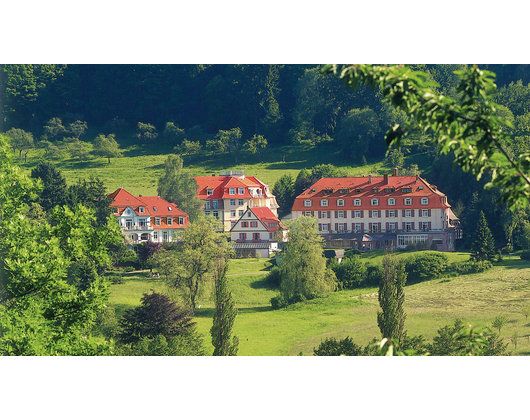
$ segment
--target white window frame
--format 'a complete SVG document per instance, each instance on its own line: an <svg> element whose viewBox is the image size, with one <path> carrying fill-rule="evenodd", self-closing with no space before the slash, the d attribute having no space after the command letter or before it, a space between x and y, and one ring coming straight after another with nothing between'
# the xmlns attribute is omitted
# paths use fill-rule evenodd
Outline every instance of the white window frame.
<svg viewBox="0 0 530 420"><path fill-rule="evenodd" d="M396 222L389 222L389 232L395 232L396 230Z"/></svg>
<svg viewBox="0 0 530 420"><path fill-rule="evenodd" d="M405 217L409 218L412 217L412 210L408 209L406 209L405 212Z"/></svg>
<svg viewBox="0 0 530 420"><path fill-rule="evenodd" d="M326 219L330 218L329 217L329 211L322 211L321 214L321 218Z"/></svg>
<svg viewBox="0 0 530 420"><path fill-rule="evenodd" d="M238 194L240 195L244 195L245 193L245 189L243 188L238 188Z"/></svg>
<svg viewBox="0 0 530 420"><path fill-rule="evenodd" d="M244 213L244 210L239 210L239 217L242 217Z"/></svg>
<svg viewBox="0 0 530 420"><path fill-rule="evenodd" d="M377 198L372 198L371 201L371 205L374 206L378 206L379 204L379 199Z"/></svg>
<svg viewBox="0 0 530 420"><path fill-rule="evenodd" d="M236 210L230 210L230 217L236 217Z"/></svg>
<svg viewBox="0 0 530 420"><path fill-rule="evenodd" d="M219 211L217 210L216 210L212 211L213 218L214 216L217 219L219 219Z"/></svg>
<svg viewBox="0 0 530 420"><path fill-rule="evenodd" d="M394 206L395 204L395 198L388 198L388 202L387 200L388 205L390 205Z"/></svg>
<svg viewBox="0 0 530 420"><path fill-rule="evenodd" d="M159 217L155 217L155 224L156 226L160 226L161 224L161 218Z"/></svg>
<svg viewBox="0 0 530 420"><path fill-rule="evenodd" d="M179 216L178 219L178 224L180 225L184 225L185 220L183 216Z"/></svg>
<svg viewBox="0 0 530 420"><path fill-rule="evenodd" d="M142 214L144 213L144 207L139 207L139 213Z"/></svg>
<svg viewBox="0 0 530 420"><path fill-rule="evenodd" d="M232 187L230 188L229 189L229 195L236 195L236 188Z"/></svg>
<svg viewBox="0 0 530 420"><path fill-rule="evenodd" d="M205 195L209 196L213 195L213 189L207 189L207 194Z"/></svg>
<svg viewBox="0 0 530 420"><path fill-rule="evenodd" d="M362 225L361 223L355 223L355 233L361 233Z"/></svg>
<svg viewBox="0 0 530 420"><path fill-rule="evenodd" d="M429 201L427 197L422 197L421 200L421 204L424 205L428 205L429 203Z"/></svg>
<svg viewBox="0 0 530 420"><path fill-rule="evenodd" d="M321 205L321 207L328 207L329 201L326 199L322 199L320 203Z"/></svg>
<svg viewBox="0 0 530 420"><path fill-rule="evenodd" d="M345 231L347 226L344 226L347 224L343 222L339 222L341 223L337 223L338 232L343 232Z"/></svg>
<svg viewBox="0 0 530 420"><path fill-rule="evenodd" d="M374 218L378 218L378 210L372 210L371 213L371 217Z"/></svg>
<svg viewBox="0 0 530 420"><path fill-rule="evenodd" d="M396 217L396 213L395 210L389 210L389 218L394 218Z"/></svg>
<svg viewBox="0 0 530 420"><path fill-rule="evenodd" d="M339 211L337 212L338 218L345 218L345 211Z"/></svg>
<svg viewBox="0 0 530 420"><path fill-rule="evenodd" d="M305 211L304 214L304 216L312 216L311 211Z"/></svg>
<svg viewBox="0 0 530 420"><path fill-rule="evenodd" d="M172 226L173 224L173 217L167 217L167 224L168 226Z"/></svg>
<svg viewBox="0 0 530 420"><path fill-rule="evenodd" d="M322 230L321 228L321 231L327 231L329 230L328 225L328 223L322 223L321 226Z"/></svg>
<svg viewBox="0 0 530 420"><path fill-rule="evenodd" d="M234 199L230 199L230 205L232 206L236 206L236 200Z"/></svg>
<svg viewBox="0 0 530 420"><path fill-rule="evenodd" d="M405 198L404 201L404 205L412 205L412 198Z"/></svg>
<svg viewBox="0 0 530 420"><path fill-rule="evenodd" d="M354 213L354 218L361 218L361 211L359 210L355 210Z"/></svg>
<svg viewBox="0 0 530 420"><path fill-rule="evenodd" d="M345 204L345 200L343 199L337 199L337 206L339 206L343 207Z"/></svg>
<svg viewBox="0 0 530 420"><path fill-rule="evenodd" d="M422 209L421 211L422 213L422 217L428 217L428 209Z"/></svg>
<svg viewBox="0 0 530 420"><path fill-rule="evenodd" d="M304 200L304 207L311 207L312 205L312 200Z"/></svg>
<svg viewBox="0 0 530 420"><path fill-rule="evenodd" d="M158 232L156 231L154 232L153 233L153 238L154 240L158 240Z"/></svg>
<svg viewBox="0 0 530 420"><path fill-rule="evenodd" d="M240 206L244 205L244 200L242 199L238 199L238 205Z"/></svg>
<svg viewBox="0 0 530 420"><path fill-rule="evenodd" d="M168 241L169 236L167 231L163 231L163 241Z"/></svg>
<svg viewBox="0 0 530 420"><path fill-rule="evenodd" d="M354 199L354 206L361 206L361 199Z"/></svg>

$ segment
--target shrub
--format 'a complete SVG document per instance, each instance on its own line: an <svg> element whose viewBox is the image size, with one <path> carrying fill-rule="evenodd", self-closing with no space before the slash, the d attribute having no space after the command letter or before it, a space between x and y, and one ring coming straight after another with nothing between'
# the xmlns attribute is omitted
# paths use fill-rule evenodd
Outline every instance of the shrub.
<svg viewBox="0 0 530 420"><path fill-rule="evenodd" d="M317 356L358 356L362 354L362 348L354 343L350 337L346 337L345 339L339 340L335 338L330 338L322 341L318 348L314 348L314 355Z"/></svg>
<svg viewBox="0 0 530 420"><path fill-rule="evenodd" d="M127 249L119 255L116 262L118 266L139 266L139 260L137 255L135 251L131 249Z"/></svg>
<svg viewBox="0 0 530 420"><path fill-rule="evenodd" d="M268 274L265 280L270 286L275 288L279 288L281 282L280 271L278 267L273 267L269 273Z"/></svg>
<svg viewBox="0 0 530 420"><path fill-rule="evenodd" d="M366 279L366 273L367 271L366 266L359 256L354 256L350 258L344 258L340 264L332 264L331 268L336 274L340 287L344 289L350 289L364 286Z"/></svg>
<svg viewBox="0 0 530 420"><path fill-rule="evenodd" d="M110 277L110 282L113 284L123 284L125 283L122 277L120 276L114 276Z"/></svg>
<svg viewBox="0 0 530 420"><path fill-rule="evenodd" d="M365 284L367 287L372 286L378 286L382 277L383 273L382 267L378 265L376 266L368 266L367 269L366 279Z"/></svg>
<svg viewBox="0 0 530 420"><path fill-rule="evenodd" d="M345 252L344 258L350 258L356 255L361 255L361 251L358 249L350 249Z"/></svg>
<svg viewBox="0 0 530 420"><path fill-rule="evenodd" d="M521 253L520 258L524 260L530 260L530 250L526 250Z"/></svg>
<svg viewBox="0 0 530 420"><path fill-rule="evenodd" d="M286 306L287 304L284 299L282 295L278 295L278 296L271 298L270 302L273 309L279 309Z"/></svg>
<svg viewBox="0 0 530 420"><path fill-rule="evenodd" d="M409 281L422 281L439 277L446 269L448 265L448 260L447 256L441 253L430 252L428 253L424 253L408 258L405 262L405 268L407 272Z"/></svg>
<svg viewBox="0 0 530 420"><path fill-rule="evenodd" d="M484 261L474 261L470 260L470 261L455 262L449 265L447 271L452 274L459 275L463 275L476 273L480 273L492 268L493 266L491 262L486 260Z"/></svg>

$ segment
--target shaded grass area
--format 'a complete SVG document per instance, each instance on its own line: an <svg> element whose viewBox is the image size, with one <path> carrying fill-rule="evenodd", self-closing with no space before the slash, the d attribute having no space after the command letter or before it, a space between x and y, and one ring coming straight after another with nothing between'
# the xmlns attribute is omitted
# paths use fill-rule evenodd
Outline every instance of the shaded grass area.
<svg viewBox="0 0 530 420"><path fill-rule="evenodd" d="M382 264L383 259L385 252L384 250L373 250L375 251L364 252L361 256L364 261L372 265ZM456 262L465 261L469 260L469 253L465 252L444 252L443 254L447 256L450 263ZM439 251L399 251L395 254L398 259L407 258L417 255L428 253L436 253Z"/></svg>

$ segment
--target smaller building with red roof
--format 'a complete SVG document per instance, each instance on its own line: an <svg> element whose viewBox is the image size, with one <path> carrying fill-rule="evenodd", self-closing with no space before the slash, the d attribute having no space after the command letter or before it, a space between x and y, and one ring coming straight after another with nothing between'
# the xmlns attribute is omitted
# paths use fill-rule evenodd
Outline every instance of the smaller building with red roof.
<svg viewBox="0 0 530 420"><path fill-rule="evenodd" d="M287 229L269 207L248 207L243 213L230 230L231 240L237 254L241 256L248 256L249 254L256 257L261 257L268 258L271 254L279 249L278 243L286 240Z"/></svg>
<svg viewBox="0 0 530 420"><path fill-rule="evenodd" d="M178 232L188 226L189 222L189 218L187 214L178 208L177 204L169 202L159 196L152 197L134 196L121 187L106 197L112 199L111 207L114 215L118 218L119 225L127 240L135 244L148 241L157 242L170 242L175 240Z"/></svg>

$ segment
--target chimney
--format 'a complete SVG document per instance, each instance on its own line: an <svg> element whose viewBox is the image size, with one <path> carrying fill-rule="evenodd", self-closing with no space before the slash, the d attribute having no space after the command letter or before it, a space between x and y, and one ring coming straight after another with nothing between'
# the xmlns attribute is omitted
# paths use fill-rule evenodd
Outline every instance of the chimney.
<svg viewBox="0 0 530 420"><path fill-rule="evenodd" d="M416 183L418 183L419 177L419 175L416 175Z"/></svg>
<svg viewBox="0 0 530 420"><path fill-rule="evenodd" d="M384 184L388 184L388 174L384 174Z"/></svg>
<svg viewBox="0 0 530 420"><path fill-rule="evenodd" d="M370 173L369 178L369 182L371 185L372 181L372 176Z"/></svg>
<svg viewBox="0 0 530 420"><path fill-rule="evenodd" d="M398 176L398 169L396 166L393 170L393 176Z"/></svg>

